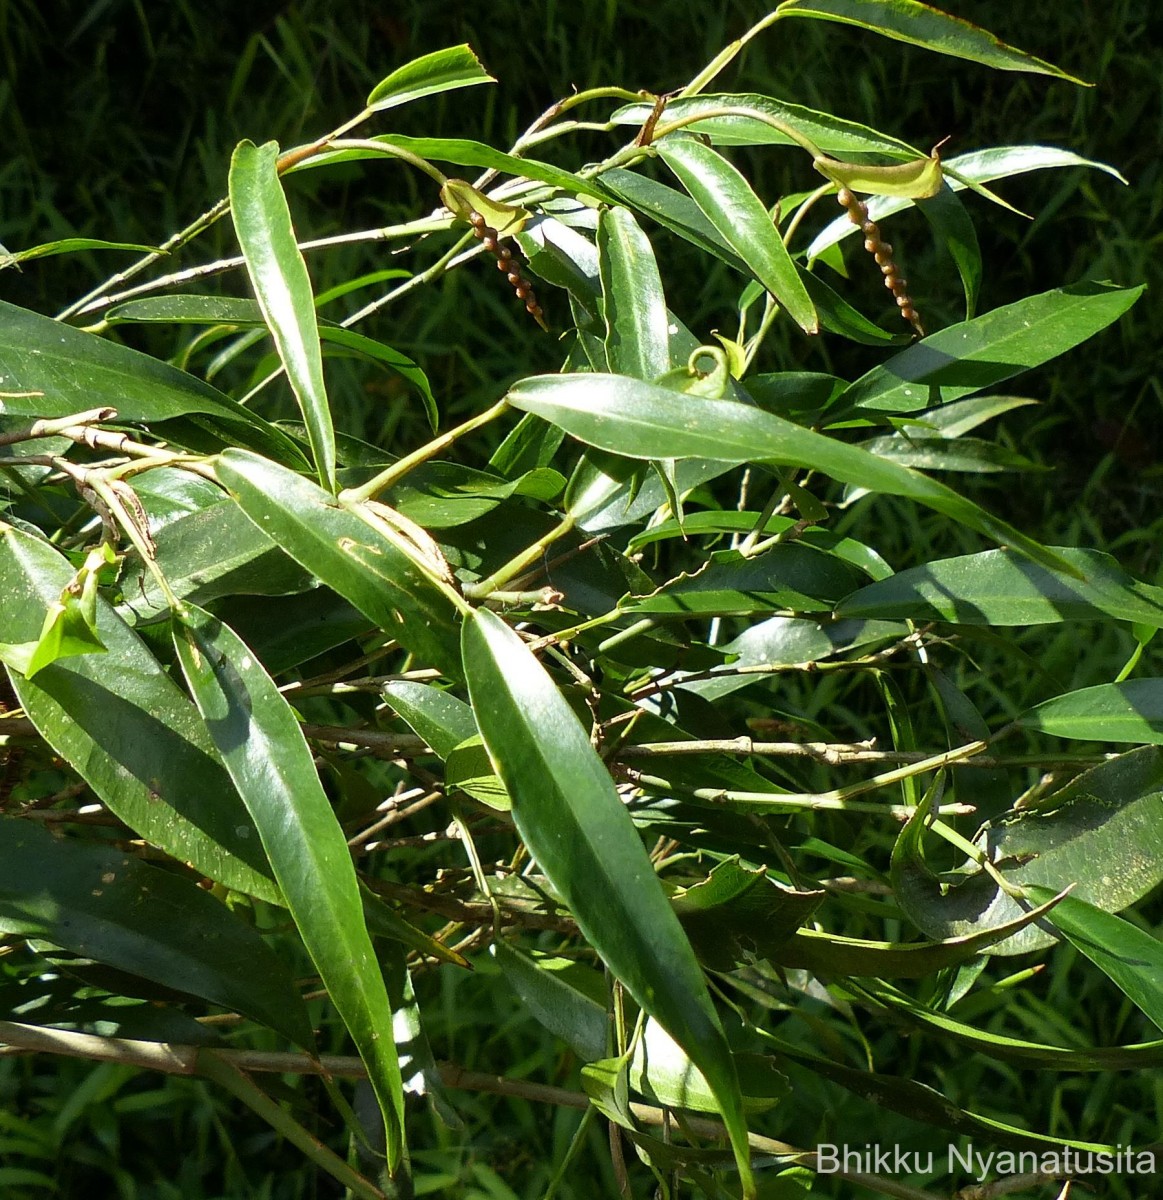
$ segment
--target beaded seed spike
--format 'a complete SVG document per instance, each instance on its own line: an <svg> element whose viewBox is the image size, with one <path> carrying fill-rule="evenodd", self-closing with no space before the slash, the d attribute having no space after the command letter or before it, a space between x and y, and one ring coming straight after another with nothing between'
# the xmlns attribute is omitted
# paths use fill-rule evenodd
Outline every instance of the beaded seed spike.
<svg viewBox="0 0 1163 1200"><path fill-rule="evenodd" d="M893 249L890 243L883 241L879 228L876 223L869 219L867 206L847 188L841 187L837 194L838 201L846 210L851 221L859 226L864 236L864 249L873 255L884 277L885 286L890 289L903 319L909 322L919 336L924 336L924 330L913 302L907 291L907 280L899 274L898 268L893 258Z"/></svg>
<svg viewBox="0 0 1163 1200"><path fill-rule="evenodd" d="M513 286L516 295L524 304L527 311L545 331L549 331L540 305L529 280L522 275L520 266L509 247L501 244L498 232L487 224L487 220L479 211L471 211L467 218L475 236L481 241L484 249L495 257L498 269L506 273L507 280Z"/></svg>

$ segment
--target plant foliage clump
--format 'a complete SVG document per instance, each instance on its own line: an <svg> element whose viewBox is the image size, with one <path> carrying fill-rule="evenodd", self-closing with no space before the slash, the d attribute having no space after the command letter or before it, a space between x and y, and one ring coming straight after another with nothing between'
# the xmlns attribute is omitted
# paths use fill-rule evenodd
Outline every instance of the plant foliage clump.
<svg viewBox="0 0 1163 1200"><path fill-rule="evenodd" d="M390 132L398 108L495 82L467 44L425 55L388 74L353 120L301 146L239 144L223 201L156 248L78 237L7 254L3 266L84 249L145 255L52 318L0 301L0 658L4 666L0 903L4 1042L18 1052L56 1053L208 1081L242 1102L356 1197L506 1184L464 1152L464 1096L481 1089L581 1112L570 1138L507 1176L530 1194L579 1192L566 1178L588 1154L608 1188L713 1196L809 1196L853 1180L916 1198L949 1170L910 1159L902 1179L829 1161L822 1144L974 1144L1034 1160L1046 1185L1121 1155L1124 1175L1148 1170L1153 1124L1120 1101L1105 1121L1046 1085L1029 1104L1019 1081L1099 1072L1110 1095L1163 1057L1163 954L1140 905L1163 879L1163 681L1135 672L1163 617L1163 593L1096 549L1046 545L981 504L981 477L1034 478L1038 466L985 426L1033 402L1009 382L1091 338L1127 312L1143 289L1074 279L979 313L983 266L973 219L1020 220L994 186L1024 171L1109 167L1045 145L932 148L776 96L715 90L743 46L796 17L841 23L990 67L1078 83L1050 64L915 0L786 0L673 93L590 88L554 104L510 146ZM392 316L473 275L472 302L506 312L508 377L489 380L491 403L469 413L392 340ZM405 223L320 239L294 227L295 190L307 180L415 171L430 203ZM1069 622L1125 647L1124 661L1065 684L1037 660L1039 631ZM337 420L342 359L391 378L390 438ZM457 1062L447 999L509 1015L511 1060ZM707 327L699 297L669 283L662 245L737 279L735 303ZM306 258L355 240L391 248L390 265L317 294ZM925 306L942 281L905 276L923 236L948 254L965 318L938 329ZM1067 968L1105 1008L1082 1025L1049 1019ZM746 164L776 154L798 164L802 191L758 195ZM219 221L232 221L239 255L178 268L174 259ZM586 165L556 163L578 128L613 135L614 150ZM868 369L846 379L828 365L840 343L866 348ZM298 1079L298 1105L284 1108L268 1071ZM533 1079L518 1048L553 1045ZM350 1146L313 1128L326 1115L348 1127ZM210 280L228 271L242 295L210 294ZM859 277L882 279L882 301L870 305ZM168 359L131 347L170 337ZM322 1081L307 1119L302 1078ZM991 1100L991 1063L1008 1082Z"/></svg>

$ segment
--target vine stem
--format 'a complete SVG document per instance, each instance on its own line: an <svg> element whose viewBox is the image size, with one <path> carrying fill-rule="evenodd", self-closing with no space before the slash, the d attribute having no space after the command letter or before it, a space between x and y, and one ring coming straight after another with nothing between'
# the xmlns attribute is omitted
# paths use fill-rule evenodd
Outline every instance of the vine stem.
<svg viewBox="0 0 1163 1200"><path fill-rule="evenodd" d="M463 436L489 423L502 415L508 408L508 401L503 398L488 409L403 457L361 486L343 490L338 497L341 503L359 503L370 499L394 485L410 471L445 450Z"/></svg>
<svg viewBox="0 0 1163 1200"><path fill-rule="evenodd" d="M491 575L475 584L466 586L463 590L467 599L479 601L486 599L528 568L534 562L543 555L548 546L573 530L575 520L572 515L566 514L557 525Z"/></svg>

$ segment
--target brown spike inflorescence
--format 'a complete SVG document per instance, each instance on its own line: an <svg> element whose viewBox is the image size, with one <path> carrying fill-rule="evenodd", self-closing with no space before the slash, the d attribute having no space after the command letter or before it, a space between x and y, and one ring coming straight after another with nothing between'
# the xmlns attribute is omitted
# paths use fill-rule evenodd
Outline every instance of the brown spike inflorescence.
<svg viewBox="0 0 1163 1200"><path fill-rule="evenodd" d="M501 244L497 231L488 225L485 217L477 211L472 211L467 218L474 234L482 243L484 249L496 258L498 269L505 273L517 296L525 305L526 309L542 328L548 332L548 327L530 281L522 275L520 266L509 247Z"/></svg>
<svg viewBox="0 0 1163 1200"><path fill-rule="evenodd" d="M885 286L891 290L902 317L911 324L918 335L924 336L924 330L913 302L907 291L907 280L899 274L898 268L893 258L893 247L882 239L879 228L876 223L869 219L867 206L848 189L841 187L837 194L838 201L847 210L850 221L859 226L864 236L864 248L873 255L884 277Z"/></svg>

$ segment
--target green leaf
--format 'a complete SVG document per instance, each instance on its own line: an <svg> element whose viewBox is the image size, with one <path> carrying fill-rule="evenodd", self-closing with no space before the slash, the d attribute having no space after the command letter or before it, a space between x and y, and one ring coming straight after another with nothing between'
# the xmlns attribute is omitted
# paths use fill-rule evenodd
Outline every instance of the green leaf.
<svg viewBox="0 0 1163 1200"><path fill-rule="evenodd" d="M916 159L920 152L904 142L863 125L769 96L751 93L735 94L721 93L671 99L667 104L662 119L664 123L687 119L710 110L718 114L684 127L689 131L707 137L714 145L803 145L763 118L773 119L792 128L824 151L839 155L878 153L901 159ZM614 124L642 126L652 111L652 104L636 103L619 109L609 118ZM605 183L611 173L601 176Z"/></svg>
<svg viewBox="0 0 1163 1200"><path fill-rule="evenodd" d="M155 535L157 563L176 597L203 604L220 597L241 594L276 595L307 591L314 584L311 578L230 502L217 493L218 502L166 523ZM136 625L169 614L169 604L154 576L139 562L131 560L120 581L124 598L118 612Z"/></svg>
<svg viewBox="0 0 1163 1200"><path fill-rule="evenodd" d="M672 902L682 925L699 957L710 969L727 972L748 961L748 956L771 957L818 909L825 896L823 890L797 891L767 877L765 870L746 868L735 857L717 865L706 879L676 894Z"/></svg>
<svg viewBox="0 0 1163 1200"><path fill-rule="evenodd" d="M286 966L250 925L233 916L223 904L186 877L153 867L112 846L60 838L33 822L0 817L0 932L20 937L41 938L69 951L249 1016L308 1050L315 1042L307 1012Z"/></svg>
<svg viewBox="0 0 1163 1200"><path fill-rule="evenodd" d="M554 683L522 642L494 613L478 609L463 625L463 652L471 699L491 760L513 799L513 816L523 840L574 916L582 932L638 1002L679 1043L706 1078L716 1098L735 1151L745 1195L754 1195L742 1101L731 1055L699 966L628 814L587 735Z"/></svg>
<svg viewBox="0 0 1163 1200"><path fill-rule="evenodd" d="M556 1037L570 1046L583 1061L590 1062L603 1058L607 1052L608 1019L605 1005L598 1003L592 994L593 989L581 990L574 982L580 972L588 972L600 986L604 983L597 973L571 960L540 955L532 956L499 938L491 945L492 952L505 977L532 1016Z"/></svg>
<svg viewBox="0 0 1163 1200"><path fill-rule="evenodd" d="M847 411L912 412L977 392L1047 362L1093 336L1123 315L1141 295L1145 287L1122 289L1109 284L1085 282L1023 299L929 336L862 376L847 389L838 403Z"/></svg>
<svg viewBox="0 0 1163 1200"><path fill-rule="evenodd" d="M778 9L780 16L814 18L854 25L889 38L925 48L938 53L970 60L1000 70L1028 72L1048 75L1078 83L1084 82L1051 64L1006 44L984 29L914 0L783 0Z"/></svg>
<svg viewBox="0 0 1163 1200"><path fill-rule="evenodd" d="M611 371L644 380L653 380L670 369L668 315L660 274L650 242L627 208L615 206L602 211L599 217L597 242L606 331L606 356Z"/></svg>
<svg viewBox="0 0 1163 1200"><path fill-rule="evenodd" d="M965 320L971 320L975 314L982 276L982 259L975 228L961 200L947 184L933 195L918 201L918 207L952 257L961 278L966 302Z"/></svg>
<svg viewBox="0 0 1163 1200"><path fill-rule="evenodd" d="M459 677L460 667L453 607L447 596L396 544L310 481L256 455L231 450L219 457L215 472L249 518L294 559L355 606L392 638L444 671Z"/></svg>
<svg viewBox="0 0 1163 1200"><path fill-rule="evenodd" d="M425 684L403 680L386 682L382 690L385 699L417 735L425 740L439 758L446 760L456 747L478 734L475 718L469 705L450 693Z"/></svg>
<svg viewBox="0 0 1163 1200"><path fill-rule="evenodd" d="M748 405L727 400L705 401L625 377L597 374L535 376L517 382L508 393L509 403L553 422L581 441L632 458L655 459L701 457L735 462L768 462L783 466L805 466L851 484L916 500L990 537L1019 548L1032 559L1066 567L1063 556L1051 552L939 482Z"/></svg>
<svg viewBox="0 0 1163 1200"><path fill-rule="evenodd" d="M1099 685L1071 692L1044 702L1024 712L1015 723L1055 736L1074 739L1163 745L1163 678L1141 678L1124 682Z"/></svg>
<svg viewBox="0 0 1163 1200"><path fill-rule="evenodd" d="M875 977L879 979L900 978L924 978L988 951L996 952L997 944L1017 935L1046 915L1062 897L1051 891L1045 903L1032 910L1020 910L1003 923L980 925L974 932L932 943L893 943L834 936L812 930L800 930L773 951L772 960L784 967L805 968L813 973L827 977L838 975Z"/></svg>
<svg viewBox="0 0 1163 1200"><path fill-rule="evenodd" d="M869 439L858 444L864 449L873 454L917 470L986 473L1017 471L1033 474L1046 469L1023 455L1003 445L981 439L897 435Z"/></svg>
<svg viewBox="0 0 1163 1200"><path fill-rule="evenodd" d="M818 333L819 323L811 299L769 213L740 172L713 149L690 137L665 138L657 148L659 154L721 236L746 264L750 272L772 295L805 332Z"/></svg>
<svg viewBox="0 0 1163 1200"><path fill-rule="evenodd" d="M485 70L479 60L466 43L426 54L398 68L380 82L367 98L368 112L380 112L432 94L495 81Z"/></svg>
<svg viewBox="0 0 1163 1200"><path fill-rule="evenodd" d="M137 636L99 595L96 601L96 628L108 653L57 660L29 680L12 672L12 682L20 703L44 740L85 780L110 811L147 842L228 887L276 903L282 902L252 823L222 767L196 710ZM36 636L45 607L56 599L75 574L66 560L44 541L0 523L0 616L6 633L22 641Z"/></svg>
<svg viewBox="0 0 1163 1200"><path fill-rule="evenodd" d="M403 1154L403 1091L392 1025L392 1009L365 923L358 883L346 839L319 780L310 751L295 716L272 680L234 632L203 610L189 604L176 614L174 642L185 678L221 757L251 816L287 906L327 991L365 1062L386 1124L389 1168L393 1173Z"/></svg>
<svg viewBox="0 0 1163 1200"><path fill-rule="evenodd" d="M1163 1030L1163 941L1127 921L1073 896L1068 896L1047 918L1064 933L1069 941L1106 974L1159 1028ZM1028 887L1030 898L1036 902L1049 893L1048 888Z"/></svg>
<svg viewBox="0 0 1163 1200"><path fill-rule="evenodd" d="M718 1112L715 1098L697 1067L657 1021L648 1018L630 1061L628 1081L631 1087L653 1104L692 1111ZM791 1093L788 1081L775 1067L772 1058L753 1054L734 1055L746 1111L751 1114L768 1111Z"/></svg>
<svg viewBox="0 0 1163 1200"><path fill-rule="evenodd" d="M646 597L631 597L620 605L623 612L669 616L747 615L785 609L803 612L828 612L853 583L866 578L863 572L836 556L799 541L780 544L760 554L744 558L736 551L715 552L702 569L671 582Z"/></svg>
<svg viewBox="0 0 1163 1200"><path fill-rule="evenodd" d="M1140 623L1153 628L1163 628L1163 588L1141 583L1125 573L1111 557L1096 551L1067 548L1049 548L1075 571L1073 575L1052 570L1005 549L937 561L901 572L865 587L842 600L836 608L837 616L945 620L967 625L1016 626L1059 623L1064 621L1113 619Z"/></svg>
<svg viewBox="0 0 1163 1200"><path fill-rule="evenodd" d="M405 379L420 393L430 425L435 430L439 421L438 407L426 374L413 359L382 342L352 330L325 323L319 326L318 333L321 340L325 345L339 347L382 366Z"/></svg>
<svg viewBox="0 0 1163 1200"><path fill-rule="evenodd" d="M108 241L94 238L77 237L63 239L39 245L22 251L12 252L0 252L0 269L38 258L91 250L133 251L152 254L165 253L156 247L133 243Z"/></svg>
<svg viewBox="0 0 1163 1200"><path fill-rule="evenodd" d="M212 433L220 444L235 444L261 449L292 465L303 462L303 455L291 439L229 397L195 377L151 357L0 300L0 360L4 365L2 392L35 392L33 396L0 396L0 414L37 418L58 418L104 405L117 411L119 422L137 422L152 426L186 417Z"/></svg>
<svg viewBox="0 0 1163 1200"><path fill-rule="evenodd" d="M1163 881L1163 751L1151 746L1135 750L1090 769L1047 798L1042 807L1013 812L987 825L977 840L978 847L1012 885L1020 887L1035 885L1057 891L1076 883L1074 896L1113 912L1125 908ZM993 878L970 862L943 885L926 866L922 853L923 819L914 817L901 832L893 852L892 879L898 902L913 922L931 937L961 936L1015 919L1024 911L1017 901L1000 889ZM1030 927L987 951L992 954L1015 954L1046 947L1054 940L1043 928Z"/></svg>
<svg viewBox="0 0 1163 1200"><path fill-rule="evenodd" d="M250 279L305 422L319 478L326 488L335 492L335 438L323 376L322 361L314 298L305 262L298 247L289 210L277 170L278 146L274 141L258 147L246 140L237 145L231 159L229 182L231 213Z"/></svg>
<svg viewBox="0 0 1163 1200"><path fill-rule="evenodd" d="M540 160L505 153L483 143L469 139L413 137L392 133L377 135L368 140L405 150L421 158L500 172L518 179L535 180L573 195L587 195L604 200L609 200L609 194L599 181L589 179ZM306 159L291 169L288 173L344 162L384 158L383 154L372 150L354 148L325 151Z"/></svg>
<svg viewBox="0 0 1163 1200"><path fill-rule="evenodd" d="M615 168L602 175L604 184L622 203L649 217L700 249L725 262L744 274L749 274L745 258L740 256L693 200L685 194L656 180L625 169Z"/></svg>

